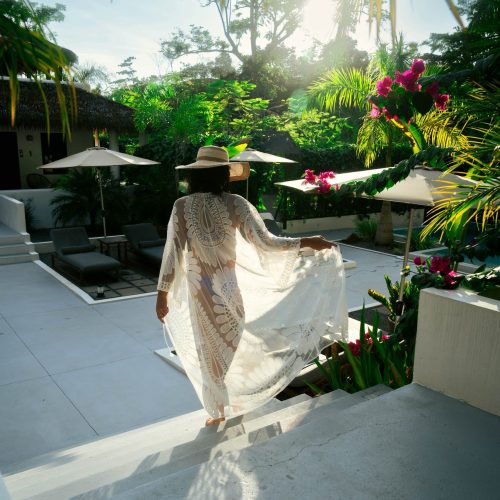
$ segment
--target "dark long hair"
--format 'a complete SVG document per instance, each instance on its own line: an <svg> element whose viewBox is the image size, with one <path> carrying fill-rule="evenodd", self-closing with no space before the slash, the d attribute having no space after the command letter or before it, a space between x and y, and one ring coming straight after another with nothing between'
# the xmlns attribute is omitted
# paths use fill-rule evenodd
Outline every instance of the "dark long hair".
<svg viewBox="0 0 500 500"><path fill-rule="evenodd" d="M219 196L224 192L229 192L229 179L230 171L228 165L223 165L221 166L206 168L195 168L187 171L187 180L189 188L188 190L189 194L198 193L209 192Z"/></svg>

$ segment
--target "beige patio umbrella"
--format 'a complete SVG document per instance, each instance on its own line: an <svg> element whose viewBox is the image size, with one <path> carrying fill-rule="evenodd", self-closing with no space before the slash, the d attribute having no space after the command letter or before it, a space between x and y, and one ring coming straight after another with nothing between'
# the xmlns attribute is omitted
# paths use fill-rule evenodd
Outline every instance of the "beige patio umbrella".
<svg viewBox="0 0 500 500"><path fill-rule="evenodd" d="M476 181L452 174L448 174L422 166L414 168L407 178L373 196L363 195L363 197L403 203L419 206L432 206L439 201L450 197L449 193L440 193L439 188L447 184L455 184L463 186L467 190L472 189L476 186ZM329 180L332 185L340 185L355 181L363 181L374 175L394 168L394 167L380 169L368 170L339 174ZM275 183L287 188L298 190L305 193L317 193L317 186L304 183L304 179ZM410 210L405 249L403 260L403 270L407 267L412 233L414 210L412 206ZM402 271L401 276L399 301L402 301L406 275ZM461 195L457 191L456 196Z"/></svg>
<svg viewBox="0 0 500 500"><path fill-rule="evenodd" d="M100 147L91 147L86 150L38 167L40 169L49 169L86 168L96 168L99 184L104 236L107 236L103 193L102 190L102 179L100 169L105 167L129 165L144 166L159 164L159 162L134 156Z"/></svg>
<svg viewBox="0 0 500 500"><path fill-rule="evenodd" d="M286 158L252 149L253 148L247 148L237 155L230 158L231 162L251 162L274 163L297 163L296 161ZM247 176L246 181L246 199L248 199L249 178Z"/></svg>

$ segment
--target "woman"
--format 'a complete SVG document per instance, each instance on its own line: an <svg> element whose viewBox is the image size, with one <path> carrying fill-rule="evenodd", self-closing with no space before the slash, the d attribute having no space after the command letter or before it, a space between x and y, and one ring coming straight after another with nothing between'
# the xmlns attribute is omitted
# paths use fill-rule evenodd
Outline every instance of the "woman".
<svg viewBox="0 0 500 500"><path fill-rule="evenodd" d="M159 320L167 323L177 353L204 407L210 415L205 425L219 424L228 416L243 414L265 403L283 389L309 361L315 358L323 348L346 333L347 325L342 258L336 245L319 236L300 238L277 237L269 233L255 208L243 198L229 193L229 180L242 179L242 164L229 162L227 153L223 148L208 146L199 149L196 163L177 167L188 171L189 195L175 201L167 231L167 239L159 278L156 310ZM306 257L300 250L306 247L317 251Z"/></svg>

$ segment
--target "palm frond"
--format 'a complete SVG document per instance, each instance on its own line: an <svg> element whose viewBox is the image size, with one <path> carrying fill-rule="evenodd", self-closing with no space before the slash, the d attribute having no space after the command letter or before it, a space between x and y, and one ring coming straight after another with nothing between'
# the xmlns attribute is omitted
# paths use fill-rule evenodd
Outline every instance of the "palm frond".
<svg viewBox="0 0 500 500"><path fill-rule="evenodd" d="M416 117L416 124L422 132L427 143L442 147L450 147L463 149L468 147L468 138L464 135L464 131L469 121L458 122L453 113L447 111L445 112L435 110Z"/></svg>
<svg viewBox="0 0 500 500"><path fill-rule="evenodd" d="M487 225L491 223L498 227L500 211L500 177L497 175L480 182L472 189L462 185L453 183L447 183L435 191L445 197L434 206L429 213L428 224L422 232L423 237L435 232L443 234L462 228L474 220L484 231Z"/></svg>
<svg viewBox="0 0 500 500"><path fill-rule="evenodd" d="M357 108L369 110L371 106L367 99L368 95L372 92L375 84L374 80L367 72L353 68L347 69L335 69L327 73L312 85L308 88L308 93L310 105L317 107L321 110L333 111L343 107L348 108Z"/></svg>
<svg viewBox="0 0 500 500"><path fill-rule="evenodd" d="M367 167L371 166L381 152L387 147L389 143L388 126L387 122L366 116L358 132L356 144L356 154L364 159L365 166Z"/></svg>

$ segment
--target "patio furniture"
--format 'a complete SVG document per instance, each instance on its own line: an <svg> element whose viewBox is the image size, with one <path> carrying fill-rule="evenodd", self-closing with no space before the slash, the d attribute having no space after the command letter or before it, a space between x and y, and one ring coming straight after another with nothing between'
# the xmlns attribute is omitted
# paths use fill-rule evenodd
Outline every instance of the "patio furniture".
<svg viewBox="0 0 500 500"><path fill-rule="evenodd" d="M120 262L113 258L99 253L89 239L85 228L82 227L51 229L50 236L54 246L57 259L78 271L81 281L84 275L89 274L103 273L113 271L117 272L121 266Z"/></svg>
<svg viewBox="0 0 500 500"><path fill-rule="evenodd" d="M125 225L123 228L124 233L128 240L132 249L136 256L160 268L165 244L165 240L161 239L155 226L151 223L140 223L138 224Z"/></svg>

